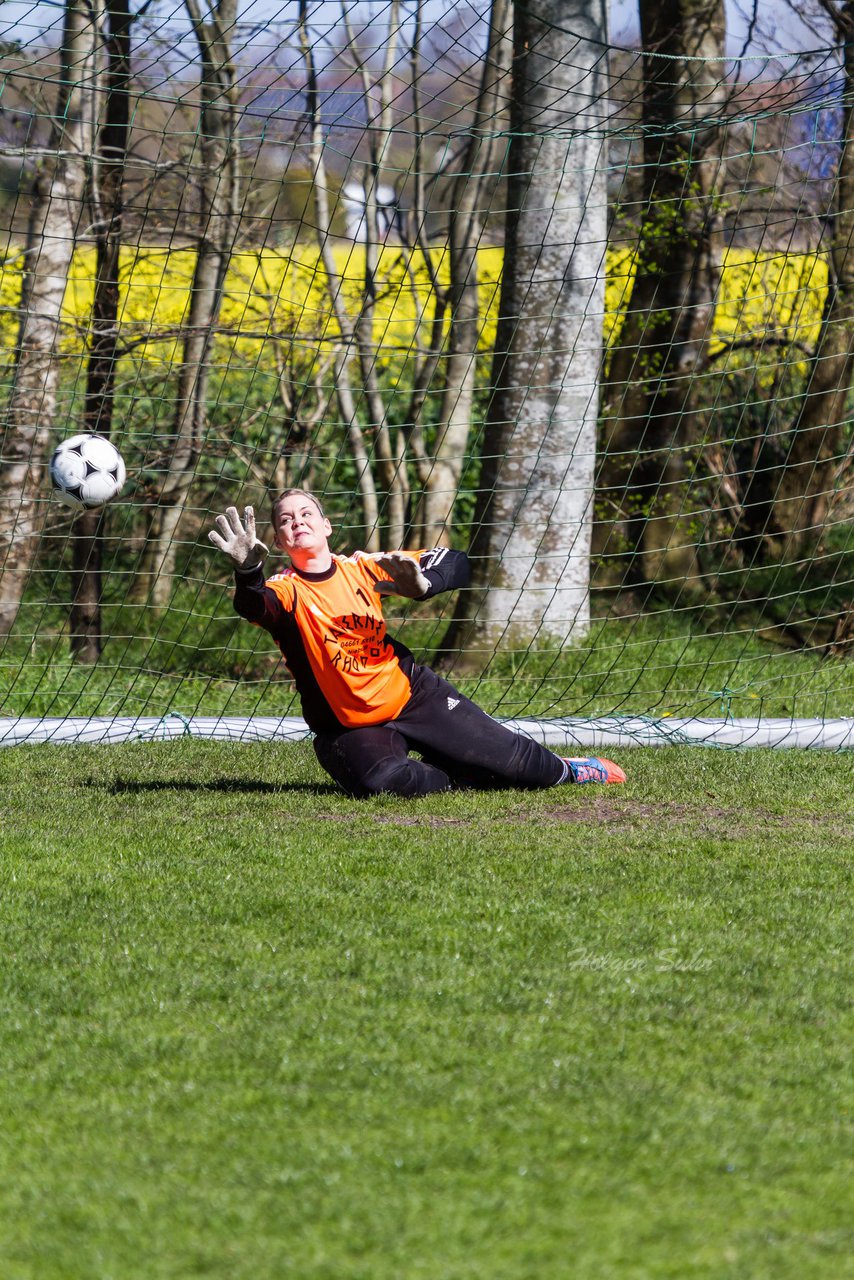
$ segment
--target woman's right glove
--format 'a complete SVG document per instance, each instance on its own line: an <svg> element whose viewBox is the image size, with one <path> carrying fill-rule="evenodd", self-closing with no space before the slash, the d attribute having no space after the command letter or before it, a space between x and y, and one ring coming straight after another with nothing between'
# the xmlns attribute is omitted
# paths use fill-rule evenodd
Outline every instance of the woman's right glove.
<svg viewBox="0 0 854 1280"><path fill-rule="evenodd" d="M254 510L250 505L245 508L242 523L236 507L227 507L225 514L218 515L215 520L219 532L212 530L208 533L209 540L215 547L229 556L235 569L239 572L252 571L262 563L268 551L267 546L257 537Z"/></svg>

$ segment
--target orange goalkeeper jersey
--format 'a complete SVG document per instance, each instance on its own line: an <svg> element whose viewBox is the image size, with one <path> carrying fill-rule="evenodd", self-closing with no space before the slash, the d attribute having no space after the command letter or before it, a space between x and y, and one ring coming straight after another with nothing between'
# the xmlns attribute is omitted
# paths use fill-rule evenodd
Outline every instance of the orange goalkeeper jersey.
<svg viewBox="0 0 854 1280"><path fill-rule="evenodd" d="M238 574L235 607L242 616L269 631L278 644L300 693L305 718L312 729L319 733L337 727L353 728L392 721L402 710L411 695L410 675L415 661L406 647L387 636L381 598L374 588L386 575L373 559L359 552L347 557L333 556L331 569L317 575L290 569L265 580L260 569L248 575ZM431 585L427 597L468 581L468 561L463 553L441 549L412 553Z"/></svg>

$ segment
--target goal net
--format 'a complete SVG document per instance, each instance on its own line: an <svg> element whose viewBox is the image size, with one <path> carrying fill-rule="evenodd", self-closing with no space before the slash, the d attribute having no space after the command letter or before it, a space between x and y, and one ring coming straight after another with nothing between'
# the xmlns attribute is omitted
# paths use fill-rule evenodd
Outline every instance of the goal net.
<svg viewBox="0 0 854 1280"><path fill-rule="evenodd" d="M305 487L323 499L338 552L450 545L470 552L471 588L425 604L387 601L388 629L492 712L546 738L589 743L693 741L854 747L854 436L850 422L854 328L854 44L826 5L806 49L754 20L729 31L722 1L694 7L676 28L645 0L638 29L610 34L603 4L591 2L568 30L558 0L435 5L418 0L350 4L68 0L63 7L12 3L0 9L0 357L3 411L0 480L0 743L200 734L244 739L304 733L293 685L269 638L232 613L230 568L206 540L217 512L254 505L268 545L270 499L285 488ZM117 499L92 511L69 507L52 486L47 465L57 444L80 432L108 437L120 451L129 477Z"/></svg>

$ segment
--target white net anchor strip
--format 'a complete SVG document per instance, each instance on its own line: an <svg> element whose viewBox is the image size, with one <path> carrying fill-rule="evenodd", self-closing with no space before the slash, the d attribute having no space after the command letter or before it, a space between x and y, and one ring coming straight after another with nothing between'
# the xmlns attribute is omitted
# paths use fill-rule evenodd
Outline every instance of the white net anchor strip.
<svg viewBox="0 0 854 1280"><path fill-rule="evenodd" d="M820 720L744 719L724 721L710 718L687 718L658 721L650 718L624 716L586 720L573 717L504 721L509 727L546 745L597 751L640 746L694 745L720 747L759 747L846 750L854 748L854 719ZM186 717L170 713L162 717L57 717L0 719L0 747L42 744L69 745L107 745L130 742L157 742L189 737L244 744L263 742L300 742L312 736L304 720L298 717Z"/></svg>

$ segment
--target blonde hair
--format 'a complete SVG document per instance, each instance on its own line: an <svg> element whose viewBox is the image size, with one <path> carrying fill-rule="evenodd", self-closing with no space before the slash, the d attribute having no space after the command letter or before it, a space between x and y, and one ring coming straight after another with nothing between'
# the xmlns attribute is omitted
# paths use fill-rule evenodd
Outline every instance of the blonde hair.
<svg viewBox="0 0 854 1280"><path fill-rule="evenodd" d="M277 512L279 504L286 499L293 496L301 496L311 501L317 508L322 518L326 519L326 515L319 499L313 494L307 490L300 488L291 488L282 492L273 500L271 511L272 522L274 530L278 531L278 527Z"/></svg>

